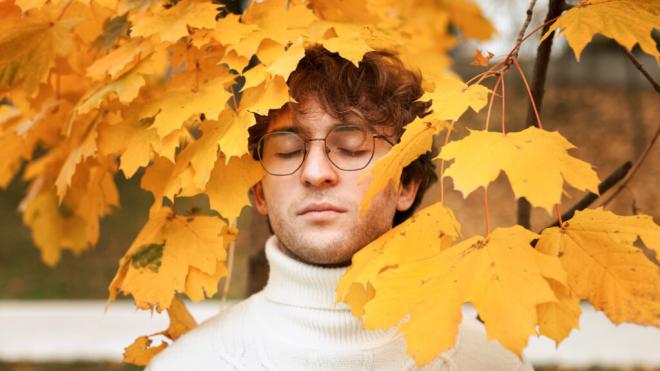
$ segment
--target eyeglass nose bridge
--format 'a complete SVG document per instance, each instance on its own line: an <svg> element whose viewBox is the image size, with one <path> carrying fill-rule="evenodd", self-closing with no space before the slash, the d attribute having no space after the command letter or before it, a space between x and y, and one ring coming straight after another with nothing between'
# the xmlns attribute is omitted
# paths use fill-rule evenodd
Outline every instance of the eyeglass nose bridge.
<svg viewBox="0 0 660 371"><path fill-rule="evenodd" d="M345 169L339 166L331 159L330 154L331 151L327 144L327 138L330 133L323 138L305 138L299 135L298 136L303 142L304 149L303 153L303 157L299 165L291 172L284 174L275 174L270 172L265 166L261 158L261 139L258 150L259 154L259 159L263 169L269 174L277 176L284 176L293 174L301 168L306 160L309 152L308 143L315 141L320 141L324 142L324 151L326 158L334 168L344 171L356 171L364 169L373 160L375 153L375 139L379 138L382 139L390 145L394 147L395 143L389 140L385 135L372 133L371 135L372 143L372 149L369 158L363 166L353 169Z"/></svg>
<svg viewBox="0 0 660 371"><path fill-rule="evenodd" d="M310 142L319 141L323 142L325 156L332 166L341 169L330 159L329 154L331 152L327 144L326 138L302 138L304 143L304 147L303 158L301 163L298 168L302 167L304 164L307 157L309 153L309 150L308 145Z"/></svg>

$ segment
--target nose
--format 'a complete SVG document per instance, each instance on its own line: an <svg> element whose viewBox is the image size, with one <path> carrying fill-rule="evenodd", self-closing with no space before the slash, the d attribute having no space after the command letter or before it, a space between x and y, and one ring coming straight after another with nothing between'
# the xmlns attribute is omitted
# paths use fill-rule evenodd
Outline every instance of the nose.
<svg viewBox="0 0 660 371"><path fill-rule="evenodd" d="M301 169L301 181L306 185L316 187L322 187L336 184L338 179L338 170L330 162L325 152L325 145L323 141L310 140L308 144L308 152Z"/></svg>

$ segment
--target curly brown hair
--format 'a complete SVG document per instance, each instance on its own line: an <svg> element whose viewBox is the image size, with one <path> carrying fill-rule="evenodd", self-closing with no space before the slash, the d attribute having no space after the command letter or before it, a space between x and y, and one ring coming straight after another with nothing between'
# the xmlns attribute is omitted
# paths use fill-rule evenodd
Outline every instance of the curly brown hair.
<svg viewBox="0 0 660 371"><path fill-rule="evenodd" d="M365 54L357 67L350 61L318 45L306 49L304 56L289 77L287 83L291 97L301 104L311 97L315 97L327 113L340 120L344 120L350 115L369 125L385 127L391 129L393 136L400 138L406 125L413 121L416 117L423 117L428 114L431 103L419 101L423 93L420 74L407 69L393 51L382 50L372 51ZM420 180L420 186L412 206L407 211L399 211L394 215L393 225L398 225L409 217L419 205L426 191L438 179L432 159L436 153L435 146L431 151L424 154L403 169L401 181L404 185L414 179ZM257 146L259 140L266 133L269 121L283 109L271 110L268 116L257 115L257 123L249 129L249 148L253 158L258 159Z"/></svg>

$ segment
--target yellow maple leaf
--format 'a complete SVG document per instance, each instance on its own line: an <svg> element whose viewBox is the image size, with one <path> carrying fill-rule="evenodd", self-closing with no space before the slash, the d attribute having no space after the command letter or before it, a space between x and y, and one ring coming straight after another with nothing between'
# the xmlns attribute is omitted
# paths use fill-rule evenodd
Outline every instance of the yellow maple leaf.
<svg viewBox="0 0 660 371"><path fill-rule="evenodd" d="M660 229L649 216L619 216L601 209L579 211L560 228L549 228L543 231L537 246L538 250L554 256L558 256L567 273L568 284L578 298L587 300L597 308L601 310L615 323L630 322L649 325L660 326L660 268L647 258L641 250L633 245L639 235L645 243L657 243L660 235Z"/></svg>
<svg viewBox="0 0 660 371"><path fill-rule="evenodd" d="M188 145L178 154L174 163L160 158L148 169L143 178L143 188L152 191L157 202L154 206L160 206L160 198L166 197L173 201L176 196L194 195L203 191L207 184L217 160L220 146L226 145L228 150L233 151L234 156L241 156L247 152L247 127L241 126L254 121L252 114L245 112L237 114L227 107L219 116L219 120L206 120L200 126L202 133L201 137ZM245 139L245 149L239 150L240 144L234 141Z"/></svg>
<svg viewBox="0 0 660 371"><path fill-rule="evenodd" d="M114 174L116 167L113 160L101 157L81 164L73 177L71 185L71 192L69 192L67 202L74 210L75 214L79 216L85 221L86 227L86 236L87 240L91 245L95 245L98 241L99 235L99 222L100 218L106 215L115 207L119 206L119 195L114 180Z"/></svg>
<svg viewBox="0 0 660 371"><path fill-rule="evenodd" d="M80 22L81 18L75 18L69 15L59 18L62 13L62 4L51 4L41 8L32 10L19 19L9 14L0 14L0 92L20 83L26 92L32 93L47 76L48 71L53 67L55 55L65 56L72 51L74 44L74 37L72 29Z"/></svg>
<svg viewBox="0 0 660 371"><path fill-rule="evenodd" d="M399 329L406 338L407 352L421 365L429 362L439 354L454 346L458 327L461 320L461 304L471 302L484 322L489 339L495 339L520 357L530 335L536 334L538 304L558 301L548 281L550 279L563 284L565 280L565 274L558 259L539 252L531 247L530 242L538 235L519 226L495 229L488 238L476 236L444 249L432 256L405 263L384 271L370 280L375 292L373 299L369 300L364 307L364 326L370 329L391 327L404 320ZM398 243L407 243L401 238ZM411 316L405 321L406 313Z"/></svg>
<svg viewBox="0 0 660 371"><path fill-rule="evenodd" d="M224 107L224 103L233 95L225 89L227 84L233 81L234 76L227 72L223 75L201 84L198 90L191 89L191 83L184 84L171 83L171 88L164 92L163 95L148 104L141 111L143 117L156 117L152 126L157 130L159 136L163 137L180 128L184 122L194 115L204 114L207 119L215 120ZM194 76L187 76L194 79Z"/></svg>
<svg viewBox="0 0 660 371"><path fill-rule="evenodd" d="M32 231L32 239L41 252L42 261L49 266L54 266L59 260L63 250L69 250L77 254L83 251L88 245L87 241L85 221L80 216L73 214L72 210L66 205L58 205L58 200L54 190L50 190L39 194L27 203L23 216L23 223L29 226Z"/></svg>
<svg viewBox="0 0 660 371"><path fill-rule="evenodd" d="M95 128L92 128L80 142L80 143L72 147L63 164L55 181L55 185L57 190L57 194L60 200L62 200L66 194L70 185L78 164L84 160L94 155L97 150L97 132Z"/></svg>
<svg viewBox="0 0 660 371"><path fill-rule="evenodd" d="M555 30L560 29L558 36L565 35L578 61L584 48L591 40L595 34L601 34L612 39L630 51L638 43L644 52L654 57L658 60L660 55L652 35L653 30L660 28L660 4L655 0L582 0L569 10L560 16L550 27L541 41L550 36Z"/></svg>
<svg viewBox="0 0 660 371"><path fill-rule="evenodd" d="M170 322L167 330L161 332L170 339L175 340L198 325L187 309L184 303L178 298L174 297L170 305L167 309L167 311Z"/></svg>
<svg viewBox="0 0 660 371"><path fill-rule="evenodd" d="M239 157L234 157L226 162L224 156L219 156L216 161L209 180L206 186L205 192L208 195L211 208L219 212L221 215L229 220L233 220L239 216L243 207L250 204L248 193L249 189L263 177L265 173L259 162L254 160L249 154Z"/></svg>
<svg viewBox="0 0 660 371"><path fill-rule="evenodd" d="M473 61L470 62L470 65L474 66L485 67L490 63L490 61L494 56L493 52L488 51L487 50L485 55L481 49L477 49L475 52L475 56Z"/></svg>
<svg viewBox="0 0 660 371"><path fill-rule="evenodd" d="M277 75L282 76L284 80L287 80L289 76L297 67L299 61L304 57L305 51L304 47L302 43L297 43L288 47L287 50L276 59L268 66L267 71L273 75Z"/></svg>
<svg viewBox="0 0 660 371"><path fill-rule="evenodd" d="M91 90L86 97L82 98L80 103L76 108L76 114L83 114L88 112L95 108L99 108L102 102L109 96L114 94L121 103L129 103L137 97L140 89L145 85L146 81L139 73L130 73L108 84L99 86L97 90Z"/></svg>
<svg viewBox="0 0 660 371"><path fill-rule="evenodd" d="M248 128L255 124L256 122L254 115L244 110L237 112L229 110L225 121L222 113L219 119L228 128L219 141L220 148L226 159L228 161L233 157L240 157L247 153L248 153L248 141L249 137Z"/></svg>
<svg viewBox="0 0 660 371"><path fill-rule="evenodd" d="M341 36L328 39L322 41L322 44L327 50L338 53L344 58L352 62L357 68L365 53L374 50L364 39L360 34L354 34L349 36Z"/></svg>
<svg viewBox="0 0 660 371"><path fill-rule="evenodd" d="M550 212L554 206L560 202L564 181L578 189L598 193L598 177L589 164L570 156L566 151L574 146L558 133L545 131L532 126L522 131L505 134L483 131L473 131L464 139L451 142L443 147L438 157L447 160L456 159L447 169L444 175L453 178L455 188L463 193L464 197L479 187L485 187L497 178L502 170L506 173L516 198L525 197L532 205L542 207Z"/></svg>
<svg viewBox="0 0 660 371"><path fill-rule="evenodd" d="M166 330L150 335L138 337L132 344L125 348L123 356L123 362L133 364L140 366L146 366L154 356L164 349L169 346L165 341L155 347L151 347L151 337L158 335L162 335L171 340L175 340L198 325L181 300L175 296L167 310L169 321L169 325Z"/></svg>
<svg viewBox="0 0 660 371"><path fill-rule="evenodd" d="M496 30L487 18L483 14L479 6L475 3L468 0L441 0L440 3L446 9L450 16L451 22L455 24L463 33L466 37L481 40L487 40L494 34Z"/></svg>
<svg viewBox="0 0 660 371"><path fill-rule="evenodd" d="M443 121L430 121L418 118L406 126L406 129L401 138L400 142L395 145L387 154L377 161L369 173L362 176L361 181L365 181L370 178L368 187L361 202L360 209L361 216L367 211L373 199L392 182L395 189L399 187L402 170L419 156L431 150L433 142L433 137L448 125Z"/></svg>
<svg viewBox="0 0 660 371"><path fill-rule="evenodd" d="M221 46L213 42L206 43L198 47L194 46L189 39L183 39L172 45L167 49L170 55L171 68L180 71L189 71L193 73L195 77L194 84L199 85L199 83L208 81L224 75L227 69L219 64L226 50Z"/></svg>
<svg viewBox="0 0 660 371"><path fill-rule="evenodd" d="M259 85L245 90L239 104L239 110L243 110L262 115L266 115L270 109L276 109L280 108L286 103L290 101L288 87L282 76L277 75L266 80Z"/></svg>
<svg viewBox="0 0 660 371"><path fill-rule="evenodd" d="M266 68L263 64L259 64L244 72L243 75L245 81L242 87L242 91L243 90L249 89L260 85L266 81L269 77L268 72Z"/></svg>
<svg viewBox="0 0 660 371"><path fill-rule="evenodd" d="M420 100L424 101L431 100L433 112L427 117L433 119L457 121L468 108L472 108L475 112L479 112L487 103L490 90L484 86L477 84L468 85L464 83L459 79L455 77L448 77L435 82L435 87L434 91L425 93Z"/></svg>
<svg viewBox="0 0 660 371"><path fill-rule="evenodd" d="M154 50L154 45L147 40L140 38L135 38L128 41L99 59L95 60L93 64L86 69L87 75L98 80L102 80L108 75L111 79L115 79L129 69L133 68L135 64L151 55Z"/></svg>
<svg viewBox="0 0 660 371"><path fill-rule="evenodd" d="M251 2L250 6L246 9L242 17L246 23L258 25L258 33L263 33L262 39L266 37L282 45L286 45L299 38L302 32L312 23L318 19L305 2L301 1L274 0L259 2Z"/></svg>
<svg viewBox="0 0 660 371"><path fill-rule="evenodd" d="M538 305L537 310L539 329L539 333L552 339L558 344L570 334L573 329L578 329L581 310L579 303L580 299L574 294L570 288L551 280L547 280L553 290L558 300L557 302L544 303Z"/></svg>
<svg viewBox="0 0 660 371"><path fill-rule="evenodd" d="M240 21L242 17L231 13L217 21L216 30L213 34L213 37L223 45L229 47L237 44L248 35L258 30L260 28L255 24L247 24Z"/></svg>
<svg viewBox="0 0 660 371"><path fill-rule="evenodd" d="M346 273L342 277L336 289L338 295L337 300L343 301L350 306L354 315L360 317L364 312L364 306L369 295L364 295L371 286L369 281L385 270L395 268L405 263L433 256L451 245L459 235L460 226L451 211L440 203L436 203L417 212L413 216L370 243L353 256L351 265Z"/></svg>
<svg viewBox="0 0 660 371"><path fill-rule="evenodd" d="M152 358L168 346L167 343L163 342L157 346L151 346L152 340L147 336L140 336L130 345L124 349L123 358L123 362L140 366L146 366Z"/></svg>
<svg viewBox="0 0 660 371"><path fill-rule="evenodd" d="M160 10L153 14L140 14L132 13L133 26L131 30L131 36L142 36L147 37L153 35L157 35L161 41L173 43L182 37L188 36L188 27L203 28L213 29L216 25L217 5L211 2L187 0L183 0L168 9L161 6L153 7Z"/></svg>
<svg viewBox="0 0 660 371"><path fill-rule="evenodd" d="M173 215L172 210L168 208L161 208L151 216L125 255L120 259L119 268L109 288L109 302L115 299L118 291L126 295L131 294L138 308L148 309L155 305L159 312L169 307L176 292L186 293L186 279L192 267L208 275L215 275L218 269L218 261L224 262L226 258L226 248L228 243L235 238L236 232L216 217L199 215L195 216Z"/></svg>
<svg viewBox="0 0 660 371"><path fill-rule="evenodd" d="M7 130L5 131L0 131L0 188L4 188L8 185L20 168L21 163L29 158L32 152L24 139L13 130Z"/></svg>

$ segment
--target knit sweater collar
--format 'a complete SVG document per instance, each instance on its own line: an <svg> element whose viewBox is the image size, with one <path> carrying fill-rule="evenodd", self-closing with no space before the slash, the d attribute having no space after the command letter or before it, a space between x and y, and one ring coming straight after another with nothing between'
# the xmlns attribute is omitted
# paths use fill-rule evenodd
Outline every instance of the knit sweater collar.
<svg viewBox="0 0 660 371"><path fill-rule="evenodd" d="M265 296L272 302L309 308L326 309L349 310L348 306L341 302L335 304L336 294L335 289L341 277L346 271L347 267L329 268L315 266L303 263L288 256L279 248L277 237L273 235L266 241L265 252L270 268L268 281L264 291Z"/></svg>
<svg viewBox="0 0 660 371"><path fill-rule="evenodd" d="M259 312L260 321L273 333L286 335L282 341L303 344L316 349L353 351L381 346L390 343L401 335L395 328L384 330L365 330L362 319L357 318L352 315L349 307L343 302L335 303L336 295L335 289L342 275L346 272L347 268L327 268L309 265L298 261L288 256L277 246L278 242L275 236L271 236L267 242L265 250L270 267L269 279L262 293L265 301Z"/></svg>

